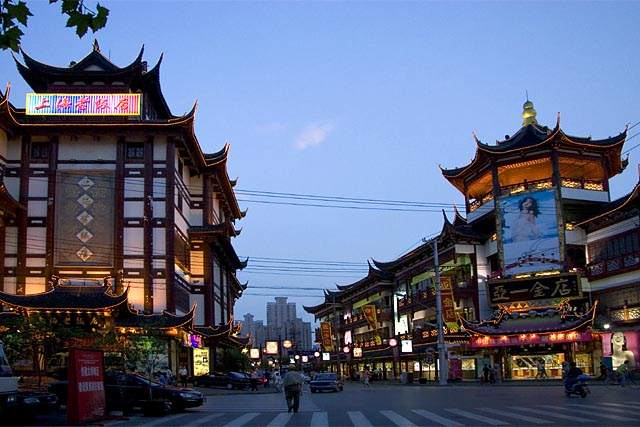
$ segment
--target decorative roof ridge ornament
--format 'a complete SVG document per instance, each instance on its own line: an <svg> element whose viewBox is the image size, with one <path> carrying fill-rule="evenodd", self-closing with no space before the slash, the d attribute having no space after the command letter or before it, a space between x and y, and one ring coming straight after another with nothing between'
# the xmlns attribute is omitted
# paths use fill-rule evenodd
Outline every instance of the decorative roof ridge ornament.
<svg viewBox="0 0 640 427"><path fill-rule="evenodd" d="M537 113L532 102L528 98L528 92L526 101L523 105L523 109L522 116L523 121L522 125L525 127L531 125L538 125L536 118Z"/></svg>
<svg viewBox="0 0 640 427"><path fill-rule="evenodd" d="M93 45L93 50L97 52L100 52L100 48L97 37L96 39L95 37Z"/></svg>

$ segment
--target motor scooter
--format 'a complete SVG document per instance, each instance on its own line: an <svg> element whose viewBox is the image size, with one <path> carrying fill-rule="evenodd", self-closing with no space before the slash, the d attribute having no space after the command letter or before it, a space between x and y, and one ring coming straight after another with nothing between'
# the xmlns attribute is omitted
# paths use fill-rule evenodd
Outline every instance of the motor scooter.
<svg viewBox="0 0 640 427"><path fill-rule="evenodd" d="M581 398L585 398L590 392L587 381L590 377L584 374L579 376L573 384L570 387L565 379L564 385L565 389L565 393L567 397L574 395L580 396Z"/></svg>

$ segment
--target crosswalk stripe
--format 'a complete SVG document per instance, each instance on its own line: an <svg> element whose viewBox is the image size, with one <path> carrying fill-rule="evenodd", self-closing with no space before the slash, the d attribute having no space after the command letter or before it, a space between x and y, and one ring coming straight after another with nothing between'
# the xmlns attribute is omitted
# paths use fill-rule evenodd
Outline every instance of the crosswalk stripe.
<svg viewBox="0 0 640 427"><path fill-rule="evenodd" d="M324 427L328 426L328 416L326 412L313 412L310 426L313 427Z"/></svg>
<svg viewBox="0 0 640 427"><path fill-rule="evenodd" d="M277 415L267 426L268 427L280 427L286 425L288 421L289 421L293 414L291 413L285 412Z"/></svg>
<svg viewBox="0 0 640 427"><path fill-rule="evenodd" d="M550 405L537 405L540 407L548 408L558 410L571 411L581 413L587 415L619 421L637 421L637 419L622 416L618 415L606 414L602 413L597 410L589 410L588 408L582 409L571 409Z"/></svg>
<svg viewBox="0 0 640 427"><path fill-rule="evenodd" d="M237 418L226 424L225 425L224 427L241 427L259 415L258 413L252 412L251 413L247 413Z"/></svg>
<svg viewBox="0 0 640 427"><path fill-rule="evenodd" d="M172 425L176 424L172 424L175 420L188 417L192 415L192 413L183 414L177 414L170 416L166 417L162 417L157 418L152 421L145 423L141 424L141 427L150 427L157 426L163 424Z"/></svg>
<svg viewBox="0 0 640 427"><path fill-rule="evenodd" d="M411 411L427 419L445 426L450 427L462 426L463 424L457 422L440 416L434 413L421 409Z"/></svg>
<svg viewBox="0 0 640 427"><path fill-rule="evenodd" d="M372 425L366 417L359 411L350 411L349 410L348 415L353 425L357 427L371 427Z"/></svg>
<svg viewBox="0 0 640 427"><path fill-rule="evenodd" d="M551 421L535 417L532 417L511 412L503 411L498 409L492 408L475 408L478 410L496 415L514 418L534 424L552 424Z"/></svg>
<svg viewBox="0 0 640 427"><path fill-rule="evenodd" d="M509 423L480 415L469 412L461 409L455 408L445 408L444 410L466 418L467 418L493 425L508 425Z"/></svg>
<svg viewBox="0 0 640 427"><path fill-rule="evenodd" d="M388 410L383 410L379 412L393 422L396 426L411 427L415 427L416 425L406 418L400 415L394 411Z"/></svg>
<svg viewBox="0 0 640 427"><path fill-rule="evenodd" d="M575 422L590 423L596 422L593 420L589 419L572 415L567 415L562 413L558 413L549 411L545 411L545 416L573 421ZM533 413L534 414L539 415L541 411L519 406L510 406L510 408L523 412Z"/></svg>
<svg viewBox="0 0 640 427"><path fill-rule="evenodd" d="M629 409L622 407L603 406L605 405L603 404L589 404L589 408L598 408L602 410L609 411L626 413L637 414L637 410ZM584 407L584 405L580 404L570 404L567 406Z"/></svg>
<svg viewBox="0 0 640 427"><path fill-rule="evenodd" d="M214 413L207 416L198 419L185 425L185 427L198 426L202 426L206 425L212 420L225 414L223 413Z"/></svg>

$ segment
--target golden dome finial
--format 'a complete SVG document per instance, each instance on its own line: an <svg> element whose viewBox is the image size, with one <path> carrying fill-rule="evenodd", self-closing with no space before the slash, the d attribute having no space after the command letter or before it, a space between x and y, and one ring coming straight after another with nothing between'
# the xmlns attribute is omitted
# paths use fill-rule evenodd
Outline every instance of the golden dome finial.
<svg viewBox="0 0 640 427"><path fill-rule="evenodd" d="M528 90L526 93L526 101L523 105L523 110L522 114L523 122L523 126L527 126L533 124L537 124L536 116L537 114L534 108L533 104L528 98Z"/></svg>

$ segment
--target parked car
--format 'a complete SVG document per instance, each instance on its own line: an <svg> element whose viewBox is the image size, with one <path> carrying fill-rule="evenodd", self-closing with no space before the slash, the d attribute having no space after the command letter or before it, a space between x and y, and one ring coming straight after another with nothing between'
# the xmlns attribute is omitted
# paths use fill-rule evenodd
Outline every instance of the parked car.
<svg viewBox="0 0 640 427"><path fill-rule="evenodd" d="M203 405L204 397L199 391L188 388L183 388L161 384L138 374L115 371L106 371L105 376L105 395L108 409L122 409L126 411L139 406L150 399L165 400L169 401L173 410L178 411ZM55 394L63 405L67 403L67 381L58 381L50 385L49 391Z"/></svg>
<svg viewBox="0 0 640 427"><path fill-rule="evenodd" d="M223 387L229 389L240 389L238 390L249 388L252 382L249 375L239 372L229 372L227 373L215 372L208 375L199 376L193 378L193 385L205 387Z"/></svg>
<svg viewBox="0 0 640 427"><path fill-rule="evenodd" d="M17 395L17 405L15 411L20 413L29 414L37 414L46 413L58 408L59 406L59 402L57 396L51 393L31 391L19 391Z"/></svg>
<svg viewBox="0 0 640 427"><path fill-rule="evenodd" d="M342 381L336 373L317 373L314 377L310 382L310 389L312 393L319 391L325 391L325 390L338 392L339 391L343 391L344 386Z"/></svg>

